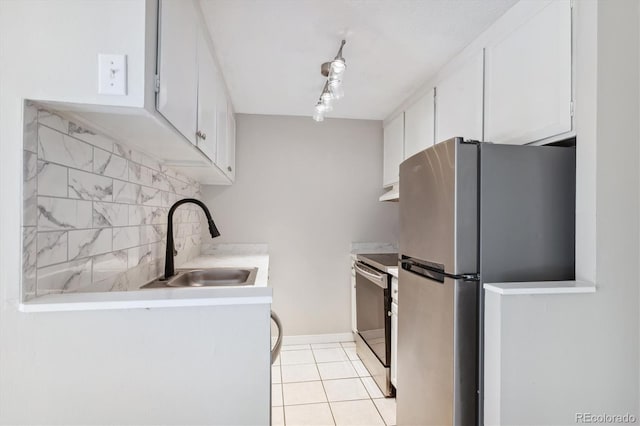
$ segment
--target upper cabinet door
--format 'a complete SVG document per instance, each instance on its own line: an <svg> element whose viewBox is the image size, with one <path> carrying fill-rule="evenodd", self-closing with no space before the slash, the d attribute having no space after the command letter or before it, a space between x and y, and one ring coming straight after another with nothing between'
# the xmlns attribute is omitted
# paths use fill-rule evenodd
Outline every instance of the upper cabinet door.
<svg viewBox="0 0 640 426"><path fill-rule="evenodd" d="M404 139L404 113L402 113L395 118L384 128L383 177L383 187L387 187L399 182L399 166L403 159Z"/></svg>
<svg viewBox="0 0 640 426"><path fill-rule="evenodd" d="M224 170L225 174L229 177L232 182L235 181L235 160L236 138L236 123L234 114L232 106L228 103L228 126L227 130L228 136L227 141L228 139L228 161L226 169Z"/></svg>
<svg viewBox="0 0 640 426"><path fill-rule="evenodd" d="M480 51L438 84L436 90L436 143L458 136L467 139L482 140L483 100L483 52Z"/></svg>
<svg viewBox="0 0 640 426"><path fill-rule="evenodd" d="M216 163L221 170L227 174L229 165L228 133L227 135L228 119L227 112L228 112L226 92L224 82L221 75L218 73L217 80L218 94L216 100L217 125L216 134L217 156Z"/></svg>
<svg viewBox="0 0 640 426"><path fill-rule="evenodd" d="M159 92L157 98L157 109L186 139L196 144L197 94L198 67L197 62L198 17L196 7L192 0L160 0L159 8L158 72L160 80Z"/></svg>
<svg viewBox="0 0 640 426"><path fill-rule="evenodd" d="M213 162L217 162L217 144L216 140L217 126L217 96L224 96L224 92L219 94L219 88L217 83L218 77L218 72L212 55L207 42L203 29L199 30L198 45L198 79L197 102L197 147Z"/></svg>
<svg viewBox="0 0 640 426"><path fill-rule="evenodd" d="M571 110L571 11L569 0L558 0L550 3L528 21L504 38L486 48L485 140L498 143L524 144L571 131L572 127Z"/></svg>
<svg viewBox="0 0 640 426"><path fill-rule="evenodd" d="M419 99L405 111L404 136L404 157L405 159L433 145L434 143L434 92L431 90Z"/></svg>

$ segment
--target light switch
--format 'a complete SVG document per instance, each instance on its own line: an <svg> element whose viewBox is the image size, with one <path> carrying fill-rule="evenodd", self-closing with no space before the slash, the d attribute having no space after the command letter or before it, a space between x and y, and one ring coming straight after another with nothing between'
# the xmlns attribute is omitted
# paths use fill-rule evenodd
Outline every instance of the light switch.
<svg viewBox="0 0 640 426"><path fill-rule="evenodd" d="M119 95L127 95L127 78L126 55L110 54L98 54L99 71L99 83L98 94Z"/></svg>

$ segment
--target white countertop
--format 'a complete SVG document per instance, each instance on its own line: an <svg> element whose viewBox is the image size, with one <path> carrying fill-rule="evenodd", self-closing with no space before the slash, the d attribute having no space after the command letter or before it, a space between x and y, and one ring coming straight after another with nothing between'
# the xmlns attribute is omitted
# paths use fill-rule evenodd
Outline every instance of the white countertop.
<svg viewBox="0 0 640 426"><path fill-rule="evenodd" d="M395 267L389 267L387 268L387 272L391 275L396 278L398 278L398 268L397 266Z"/></svg>
<svg viewBox="0 0 640 426"><path fill-rule="evenodd" d="M519 282L497 283L485 283L483 288L487 291L494 292L503 295L522 295L545 294L565 294L588 293L594 293L596 290L595 284L581 281L543 281L539 282Z"/></svg>
<svg viewBox="0 0 640 426"><path fill-rule="evenodd" d="M108 292L78 292L74 293L52 294L38 297L19 304L19 309L24 312L44 312L94 310L150 308L258 304L267 304L272 302L272 290L268 285L268 276L269 258L268 254L220 253L213 255L203 255L181 265L176 269L189 269L223 267L245 267L258 268L255 284L250 286L233 286L189 288L160 288L130 291Z"/></svg>

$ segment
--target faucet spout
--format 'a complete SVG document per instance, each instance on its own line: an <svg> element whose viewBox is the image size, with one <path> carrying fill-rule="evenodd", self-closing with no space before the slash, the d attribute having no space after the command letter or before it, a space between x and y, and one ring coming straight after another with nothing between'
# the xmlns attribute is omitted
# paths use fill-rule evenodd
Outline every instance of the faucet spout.
<svg viewBox="0 0 640 426"><path fill-rule="evenodd" d="M166 246L165 265L165 271L164 280L167 280L175 274L174 261L173 257L175 252L173 234L173 216L176 209L181 205L187 203L192 203L197 205L202 208L207 219L211 237L214 238L220 236L220 232L218 230L206 205L197 199L189 198L185 198L174 203L171 207L168 214L168 220Z"/></svg>

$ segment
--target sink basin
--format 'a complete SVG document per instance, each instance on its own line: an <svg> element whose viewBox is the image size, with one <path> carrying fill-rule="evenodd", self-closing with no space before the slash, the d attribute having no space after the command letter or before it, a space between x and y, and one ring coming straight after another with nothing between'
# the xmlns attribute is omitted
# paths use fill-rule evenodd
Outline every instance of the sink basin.
<svg viewBox="0 0 640 426"><path fill-rule="evenodd" d="M194 270L182 272L178 271L178 275L167 282L167 286L174 287L199 287L222 286L247 285L253 285L255 281L255 269L241 268L217 268L211 269Z"/></svg>
<svg viewBox="0 0 640 426"><path fill-rule="evenodd" d="M243 286L254 285L258 268L210 268L208 269L186 270L180 270L176 271L176 275L169 280L158 279L142 287L143 288L182 287L207 287L230 286Z"/></svg>

